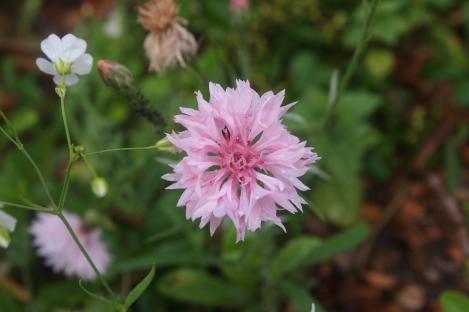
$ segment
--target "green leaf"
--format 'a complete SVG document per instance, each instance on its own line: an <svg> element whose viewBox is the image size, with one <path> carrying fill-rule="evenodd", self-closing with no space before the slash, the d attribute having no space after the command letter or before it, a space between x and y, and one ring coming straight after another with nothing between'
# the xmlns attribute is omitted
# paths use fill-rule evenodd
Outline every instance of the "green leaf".
<svg viewBox="0 0 469 312"><path fill-rule="evenodd" d="M125 300L124 304L127 310L139 297L140 297L150 284L153 279L155 275L155 266L153 265L151 270L143 280L129 293Z"/></svg>
<svg viewBox="0 0 469 312"><path fill-rule="evenodd" d="M158 288L161 293L176 300L187 302L193 304L215 307L234 307L241 306L245 300L245 292L240 288L219 277L213 276L203 271L188 269L181 269L167 274L159 283Z"/></svg>
<svg viewBox="0 0 469 312"><path fill-rule="evenodd" d="M337 255L351 250L358 246L362 242L368 237L370 229L368 225L364 222L358 222L357 224L341 233L335 235L325 240L315 249L307 260L306 264L310 265L319 263L330 259Z"/></svg>
<svg viewBox="0 0 469 312"><path fill-rule="evenodd" d="M272 279L277 280L283 275L296 269L302 264L321 243L320 239L313 237L299 237L289 241L279 252L273 260L271 268L271 273Z"/></svg>
<svg viewBox="0 0 469 312"><path fill-rule="evenodd" d="M79 286L86 294L95 299L102 302L110 305L115 306L115 303L110 300L107 299L102 296L96 294L88 290L83 284L82 280L79 280Z"/></svg>
<svg viewBox="0 0 469 312"><path fill-rule="evenodd" d="M302 237L292 240L284 246L274 259L272 264L271 271L272 277L274 281L279 279L283 275L305 266L317 264L330 259L339 254L353 249L367 237L369 233L369 226L363 221L339 234L337 234L321 242L317 238L307 237Z"/></svg>
<svg viewBox="0 0 469 312"><path fill-rule="evenodd" d="M468 296L458 292L452 291L445 291L440 297L440 303L442 306L445 312L464 312L469 311L469 298Z"/></svg>
<svg viewBox="0 0 469 312"><path fill-rule="evenodd" d="M282 283L281 288L290 301L293 307L293 311L297 312L310 311L313 304L315 305L315 312L325 312L326 310L313 298L308 290L293 283L288 281Z"/></svg>

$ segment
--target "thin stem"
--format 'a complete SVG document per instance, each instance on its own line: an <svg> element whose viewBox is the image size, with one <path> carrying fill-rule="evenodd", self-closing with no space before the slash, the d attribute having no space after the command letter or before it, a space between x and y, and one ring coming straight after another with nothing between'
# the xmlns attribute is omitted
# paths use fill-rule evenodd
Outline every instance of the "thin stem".
<svg viewBox="0 0 469 312"><path fill-rule="evenodd" d="M5 206L9 206L18 208L36 211L44 212L49 213L53 213L53 210L38 205L36 206L31 206L20 204L8 202L0 200L0 203L4 204Z"/></svg>
<svg viewBox="0 0 469 312"><path fill-rule="evenodd" d="M92 165L90 164L86 156L87 155L82 155L82 157L86 166L94 178L98 178L98 176Z"/></svg>
<svg viewBox="0 0 469 312"><path fill-rule="evenodd" d="M59 201L59 206L55 209L57 209L57 212L61 212L63 210L68 193L70 181L71 179L71 171L73 163L73 162L70 158L70 160L67 167L64 181Z"/></svg>
<svg viewBox="0 0 469 312"><path fill-rule="evenodd" d="M9 140L14 144L17 145L17 144L16 140L11 137L5 129L2 129L4 128L0 126L0 130L8 139Z"/></svg>
<svg viewBox="0 0 469 312"><path fill-rule="evenodd" d="M0 126L0 131L15 145L22 154L26 157L33 167L40 180L42 186L49 200L54 207L56 207L56 204L48 188L43 175L41 171L36 163L31 156L24 147L24 146L20 139L13 128L6 116L1 110L0 112L1 116L7 125L14 134L15 138L9 135L7 131Z"/></svg>
<svg viewBox="0 0 469 312"><path fill-rule="evenodd" d="M85 158L87 156L91 156L101 154L119 151L128 151L141 150L145 150L158 149L158 147L154 145L150 146L144 147L135 147L119 148L107 149L99 151L92 152L84 154Z"/></svg>
<svg viewBox="0 0 469 312"><path fill-rule="evenodd" d="M95 264L79 240L71 226L64 216L62 211L66 201L68 193L69 185L71 178L71 171L73 163L76 159L74 150L71 141L70 134L68 126L67 119L64 102L65 94L65 87L61 86L62 90L59 89L58 92L60 98L61 104L62 116L67 139L68 148L69 152L69 161L66 172L64 183L62 189L59 205L55 211L56 214L61 220L63 222L74 241L94 271L96 275L110 296L114 299L114 294L109 286L100 273Z"/></svg>
<svg viewBox="0 0 469 312"><path fill-rule="evenodd" d="M37 165L28 152L24 148L22 144L18 148L25 156L29 161L33 167L37 174L39 178L43 188L49 200L55 208L57 206L46 184L45 178L44 177L41 171Z"/></svg>
<svg viewBox="0 0 469 312"><path fill-rule="evenodd" d="M355 49L352 59L348 65L344 75L340 81L338 90L337 94L329 106L323 126L324 126L329 122L332 112L334 108L338 102L342 93L347 87L349 83L352 76L356 70L359 60L364 52L369 38L370 26L380 0L372 0L368 7L367 1L364 1L365 9L365 20L363 26L361 35L358 43Z"/></svg>
<svg viewBox="0 0 469 312"><path fill-rule="evenodd" d="M66 111L65 112L64 96L60 96L61 108L63 121L66 134L68 148L70 156L71 158L73 154L73 146L72 146L70 134L67 120Z"/></svg>
<svg viewBox="0 0 469 312"><path fill-rule="evenodd" d="M62 212L59 212L57 216L59 217L66 227L72 238L79 248L81 252L85 257L87 261L90 265L94 271L99 280L108 293L113 299L114 295L114 294L110 287L101 274L85 249L76 235L73 229L69 223L64 216Z"/></svg>

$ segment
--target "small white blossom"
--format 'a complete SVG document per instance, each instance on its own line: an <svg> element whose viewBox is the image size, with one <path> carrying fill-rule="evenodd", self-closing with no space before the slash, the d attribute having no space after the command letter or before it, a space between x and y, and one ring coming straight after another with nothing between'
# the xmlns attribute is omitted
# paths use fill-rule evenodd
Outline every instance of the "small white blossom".
<svg viewBox="0 0 469 312"><path fill-rule="evenodd" d="M10 237L9 233L15 230L17 220L13 217L6 213L1 210L0 211L0 247L7 248L10 242ZM0 202L0 208L3 208L3 203Z"/></svg>
<svg viewBox="0 0 469 312"><path fill-rule="evenodd" d="M78 38L72 34L68 34L61 38L54 34L51 34L41 42L41 49L50 60L50 61L44 58L38 58L36 61L38 68L45 73L54 76L53 79L56 84L60 85L63 83L68 86L78 83L78 75L86 75L91 71L93 59L91 55L84 52L86 51L87 43L82 39Z"/></svg>

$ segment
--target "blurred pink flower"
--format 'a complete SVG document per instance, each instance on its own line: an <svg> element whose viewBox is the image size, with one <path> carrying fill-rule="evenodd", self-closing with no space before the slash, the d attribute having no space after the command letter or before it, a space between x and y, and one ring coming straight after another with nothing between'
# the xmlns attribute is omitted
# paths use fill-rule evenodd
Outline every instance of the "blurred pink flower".
<svg viewBox="0 0 469 312"><path fill-rule="evenodd" d="M52 267L55 272L62 272L68 276L76 276L85 280L92 280L96 278L96 275L92 268L84 257L68 232L65 226L57 216L40 213L30 226L29 231L33 236L33 244L38 247L38 254L46 259L46 264ZM105 244L101 239L101 231L98 229L89 229L85 227L81 219L75 214L64 212L64 216L70 224L80 241L100 272L104 272L110 263L111 257Z"/></svg>
<svg viewBox="0 0 469 312"><path fill-rule="evenodd" d="M233 10L239 10L244 11L249 9L250 4L250 0L230 0L230 8Z"/></svg>
<svg viewBox="0 0 469 312"><path fill-rule="evenodd" d="M209 102L205 101L201 93L197 93L198 109L181 108L182 115L177 115L174 120L188 130L168 135L168 139L177 147L187 154L179 163L173 166L174 172L162 177L167 180L175 182L168 189L185 189L177 205L186 207L186 217L194 220L201 217L200 228L210 222L210 231L212 235L225 216L231 219L237 230L237 241L244 239L246 229L253 232L260 227L262 221L271 221L285 230L276 212L283 209L293 213L301 209L305 202L298 194L296 189L304 191L309 189L298 178L306 173L309 165L320 158L294 135L290 134L283 124L281 118L295 103L281 106L284 99L284 91L277 94L267 92L261 96L251 88L249 82L237 81L237 88L224 90L219 84L209 84L210 96Z"/></svg>

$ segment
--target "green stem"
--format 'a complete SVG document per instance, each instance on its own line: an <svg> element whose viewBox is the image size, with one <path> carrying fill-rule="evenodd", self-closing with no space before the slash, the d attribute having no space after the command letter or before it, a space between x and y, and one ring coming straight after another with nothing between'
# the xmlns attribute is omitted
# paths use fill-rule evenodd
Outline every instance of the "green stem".
<svg viewBox="0 0 469 312"><path fill-rule="evenodd" d="M70 159L67 167L64 181L59 201L59 204L56 211L59 212L63 210L68 193L70 181L71 179L71 171L73 163L73 159Z"/></svg>
<svg viewBox="0 0 469 312"><path fill-rule="evenodd" d="M154 145L150 146L144 147L135 147L119 148L107 149L99 151L92 152L84 154L85 158L87 156L91 156L101 154L119 151L126 151L143 150L147 150L158 149L158 147Z"/></svg>
<svg viewBox="0 0 469 312"><path fill-rule="evenodd" d="M44 212L49 213L53 213L53 210L38 205L36 206L31 206L20 204L8 202L0 200L0 203L4 204L5 206L9 206L19 208L31 210L36 211Z"/></svg>
<svg viewBox="0 0 469 312"><path fill-rule="evenodd" d="M40 180L42 186L49 200L54 207L56 207L57 206L46 184L45 178L44 177L41 171L34 160L32 158L28 152L24 148L22 144L18 147L19 149L25 156L29 161L33 167L37 174Z"/></svg>
<svg viewBox="0 0 469 312"><path fill-rule="evenodd" d="M328 108L323 126L325 126L329 121L332 114L334 108L338 102L340 98L341 94L347 87L349 83L352 76L356 70L359 61L362 55L365 50L369 36L371 23L377 8L378 4L380 0L372 0L371 4L367 5L367 1L364 1L365 9L365 19L359 41L356 47L352 58L350 62L347 67L346 71L344 75L340 81L338 90L337 94L333 100L330 104Z"/></svg>
<svg viewBox="0 0 469 312"><path fill-rule="evenodd" d="M98 176L92 165L90 164L86 156L87 155L82 155L82 157L86 166L94 178L98 178Z"/></svg>
<svg viewBox="0 0 469 312"><path fill-rule="evenodd" d="M60 95L62 114L69 152L69 161L62 190L58 208L55 211L56 214L61 220L63 222L74 241L94 271L97 277L110 296L114 299L114 294L110 287L100 273L95 264L79 240L71 226L64 216L62 211L66 201L68 193L69 185L71 177L71 171L73 163L76 159L74 150L71 141L70 134L68 126L67 119L64 102L65 92Z"/></svg>
<svg viewBox="0 0 469 312"><path fill-rule="evenodd" d="M48 188L43 175L41 171L36 163L32 158L25 148L19 137L7 118L5 114L0 110L0 115L10 129L10 131L14 132L14 137L8 134L8 133L4 128L0 126L0 130L17 148L28 160L33 167L40 180L42 186L49 200L55 208L56 204Z"/></svg>
<svg viewBox="0 0 469 312"><path fill-rule="evenodd" d="M65 108L64 100L64 96L60 96L61 108L62 116L65 130L66 134L68 148L70 157L74 156L73 155L73 146L72 146L70 134L68 125L66 113Z"/></svg>
<svg viewBox="0 0 469 312"><path fill-rule="evenodd" d="M0 126L0 130L8 139L9 140L14 144L17 145L17 144L16 140L11 137L6 130L2 129L4 128Z"/></svg>
<svg viewBox="0 0 469 312"><path fill-rule="evenodd" d="M60 212L56 215L59 217L66 227L72 238L80 250L81 252L85 257L87 261L90 265L94 271L99 280L108 293L113 299L114 295L114 294L110 287L101 274L85 249L76 235L73 229L69 223L64 216L62 212Z"/></svg>

